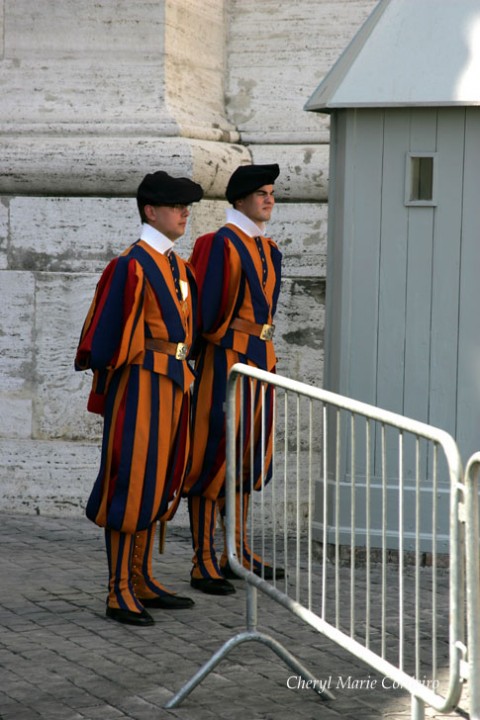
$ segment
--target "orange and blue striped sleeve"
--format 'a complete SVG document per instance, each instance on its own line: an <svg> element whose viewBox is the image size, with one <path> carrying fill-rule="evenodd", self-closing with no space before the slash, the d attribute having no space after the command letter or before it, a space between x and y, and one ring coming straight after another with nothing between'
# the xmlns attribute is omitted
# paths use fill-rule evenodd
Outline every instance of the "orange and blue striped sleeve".
<svg viewBox="0 0 480 720"><path fill-rule="evenodd" d="M190 261L194 268L198 289L198 308L197 319L198 331L213 341L224 335L231 321L239 293L242 267L237 254L229 242L221 233L203 235L197 239Z"/></svg>
<svg viewBox="0 0 480 720"><path fill-rule="evenodd" d="M75 360L75 370L93 369L98 371L113 370L132 360L144 348L144 336L143 323L139 322L142 311L143 272L140 266L135 260L122 256L111 261L103 273L97 286L96 291L82 330Z"/></svg>

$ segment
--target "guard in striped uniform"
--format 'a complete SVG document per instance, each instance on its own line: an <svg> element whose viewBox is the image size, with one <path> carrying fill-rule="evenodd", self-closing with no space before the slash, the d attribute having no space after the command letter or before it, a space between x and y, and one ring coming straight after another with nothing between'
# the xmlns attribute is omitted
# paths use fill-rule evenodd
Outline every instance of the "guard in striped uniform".
<svg viewBox="0 0 480 720"><path fill-rule="evenodd" d="M116 621L136 625L153 625L153 618L145 608L173 609L191 607L193 600L173 594L152 576L152 556L157 520L167 521L173 516L181 497L190 440L190 386L194 376L187 362L193 338L197 291L190 266L173 252L174 241L184 234L191 204L204 196L201 186L186 178L175 178L160 170L146 176L137 190L137 203L143 224L140 239L108 264L99 281L82 330L75 361L76 370L93 370L93 383L87 406L89 411L101 414L104 422L100 469L86 507L87 518L104 528L109 571L109 586L106 615Z"/></svg>
<svg viewBox="0 0 480 720"><path fill-rule="evenodd" d="M228 594L236 591L227 578L235 577L228 566L226 552L218 559L215 549L214 538L218 512L223 513L225 502L225 401L228 372L234 363L241 362L274 372L276 359L273 343L273 322L280 288L281 272L281 254L273 240L265 236L265 224L270 218L274 203L274 183L279 173L278 164L241 166L231 175L226 192L227 200L234 206L227 211L226 225L216 232L197 238L191 259L195 271L199 292L198 324L201 337L196 355L197 378L194 385L192 410L193 418L191 457L184 491L187 495L194 553L191 583L193 587L210 594ZM243 515L237 519L237 533L245 524L250 490L250 440L254 446L254 486L258 488L261 481L261 409L259 384L254 384L253 392L247 391L245 399L246 417L250 417L249 403L254 403L254 427L245 431L244 476L238 485L237 511ZM273 398L270 388L266 394L265 430L268 439L264 462L269 477L271 458L271 428L273 413ZM247 567L253 563L254 571L271 578L274 571L257 556L252 558L247 541L237 551ZM283 576L283 570L279 567L275 577Z"/></svg>

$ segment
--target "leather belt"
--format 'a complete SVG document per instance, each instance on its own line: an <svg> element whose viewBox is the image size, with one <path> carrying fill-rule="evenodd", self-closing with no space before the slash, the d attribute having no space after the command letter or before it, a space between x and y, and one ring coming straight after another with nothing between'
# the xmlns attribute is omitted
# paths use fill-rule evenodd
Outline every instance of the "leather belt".
<svg viewBox="0 0 480 720"><path fill-rule="evenodd" d="M271 324L259 324L247 321L240 318L236 318L230 323L230 328L247 334L256 336L265 341L269 341L273 340L275 328L275 325Z"/></svg>
<svg viewBox="0 0 480 720"><path fill-rule="evenodd" d="M186 360L189 350L189 346L185 343L180 342L176 343L156 338L147 338L145 342L145 346L147 350L151 350L167 354L173 356L179 360Z"/></svg>

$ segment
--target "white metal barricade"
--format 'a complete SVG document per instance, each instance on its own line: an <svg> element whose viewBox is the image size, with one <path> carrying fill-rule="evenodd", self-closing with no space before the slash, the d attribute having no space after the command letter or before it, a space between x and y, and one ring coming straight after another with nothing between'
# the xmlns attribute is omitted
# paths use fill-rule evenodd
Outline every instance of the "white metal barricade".
<svg viewBox="0 0 480 720"><path fill-rule="evenodd" d="M412 719L423 719L425 704L443 713L457 707L465 678L464 544L465 496L461 463L455 440L442 430L366 404L238 363L232 368L227 389L227 479L226 520L229 566L246 582L247 602L246 630L232 637L165 706L175 708L236 645L254 639L273 649L320 697L332 699L331 686L314 676L275 639L257 630L257 589L261 591L399 687L408 691L412 698ZM238 556L243 543L273 566L272 579ZM242 524L244 492L238 492L239 482L255 484L260 469L260 492L251 491L248 523ZM447 528L441 528L442 502L446 502ZM281 566L285 571L285 579L275 579Z"/></svg>
<svg viewBox="0 0 480 720"><path fill-rule="evenodd" d="M480 720L480 571L478 477L480 470L480 451L469 459L465 471L466 566L466 596L468 648L467 657L468 661L469 699L470 720Z"/></svg>

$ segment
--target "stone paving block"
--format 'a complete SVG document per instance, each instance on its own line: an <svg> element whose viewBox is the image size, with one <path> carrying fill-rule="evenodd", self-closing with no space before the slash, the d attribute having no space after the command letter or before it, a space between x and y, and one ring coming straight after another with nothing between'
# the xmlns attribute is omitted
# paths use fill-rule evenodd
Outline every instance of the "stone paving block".
<svg viewBox="0 0 480 720"><path fill-rule="evenodd" d="M181 720L218 720L222 716L218 714L218 710L211 710L198 705L190 706L185 705L185 706L167 711L165 709L159 717L159 720L165 720L168 718L178 718Z"/></svg>
<svg viewBox="0 0 480 720"><path fill-rule="evenodd" d="M103 705L93 705L82 708L82 717L91 720L120 720L125 717L124 713L116 708L115 707L102 704Z"/></svg>
<svg viewBox="0 0 480 720"><path fill-rule="evenodd" d="M6 707L4 710L1 704L0 707L0 711L2 720L25 720L37 720L43 716L35 709L26 707L21 704L14 704L16 705Z"/></svg>
<svg viewBox="0 0 480 720"><path fill-rule="evenodd" d="M119 698L117 702L118 708L124 712L129 717L133 720L151 720L158 712L160 708L153 704L138 696L132 696L125 698Z"/></svg>
<svg viewBox="0 0 480 720"><path fill-rule="evenodd" d="M51 700L47 701L39 701L35 708L41 717L48 717L52 720L84 720L85 716L79 711L74 710L66 704L59 703L52 704Z"/></svg>

